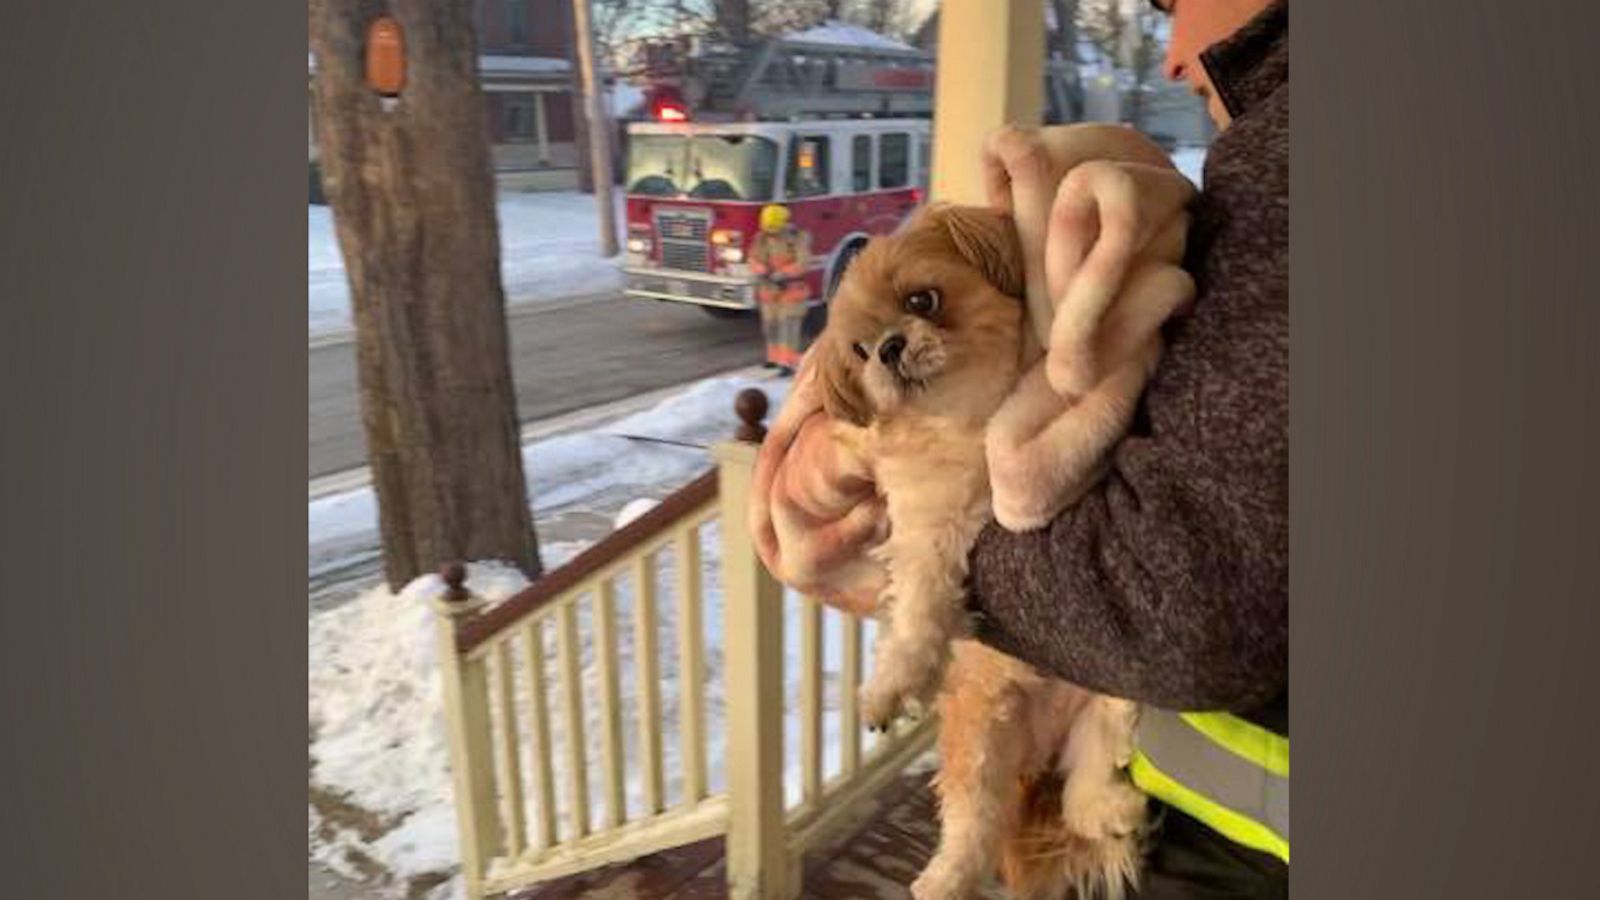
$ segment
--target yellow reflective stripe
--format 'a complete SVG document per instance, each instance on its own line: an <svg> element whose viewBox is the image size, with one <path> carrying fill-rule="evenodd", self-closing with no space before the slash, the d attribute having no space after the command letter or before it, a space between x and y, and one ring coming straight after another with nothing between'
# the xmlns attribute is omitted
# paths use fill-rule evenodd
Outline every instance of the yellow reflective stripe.
<svg viewBox="0 0 1600 900"><path fill-rule="evenodd" d="M1129 773L1135 784L1146 793L1195 818L1236 843L1271 854L1288 864L1289 858L1289 842L1270 828L1234 810L1213 801L1181 784L1156 767L1142 752L1136 751L1128 767Z"/></svg>
<svg viewBox="0 0 1600 900"><path fill-rule="evenodd" d="M1271 732L1241 718L1222 712L1190 712L1180 714L1181 719L1223 748L1281 777L1289 778L1289 739Z"/></svg>

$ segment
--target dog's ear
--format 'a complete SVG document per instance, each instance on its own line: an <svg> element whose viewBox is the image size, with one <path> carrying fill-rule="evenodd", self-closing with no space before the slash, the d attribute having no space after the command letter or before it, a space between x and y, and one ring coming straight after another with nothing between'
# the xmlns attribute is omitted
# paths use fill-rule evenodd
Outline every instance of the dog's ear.
<svg viewBox="0 0 1600 900"><path fill-rule="evenodd" d="M1026 279L1022 249L1014 221L1010 215L978 206L946 205L933 208L932 212L944 226L959 254L977 269L985 279L1005 294L1019 299L1025 297Z"/></svg>
<svg viewBox="0 0 1600 900"><path fill-rule="evenodd" d="M848 357L839 340L829 340L819 347L820 352L818 378L821 387L823 408L829 417L861 427L867 427L870 419L870 404L860 386Z"/></svg>

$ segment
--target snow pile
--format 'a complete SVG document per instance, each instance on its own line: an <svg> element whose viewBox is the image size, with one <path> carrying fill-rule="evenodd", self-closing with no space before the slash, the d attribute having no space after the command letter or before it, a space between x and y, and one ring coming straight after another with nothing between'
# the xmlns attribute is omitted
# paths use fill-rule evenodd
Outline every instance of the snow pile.
<svg viewBox="0 0 1600 900"><path fill-rule="evenodd" d="M459 849L437 658L438 624L431 600L444 590L437 576L419 578L395 596L380 585L347 604L311 618L309 639L311 752L310 846L313 859L402 897L415 884L439 884L427 895L433 900L460 896ZM700 529L704 599L701 615L705 664L704 701L708 790L712 795L726 790L725 638L718 527L714 522ZM669 807L681 801L683 788L679 723L681 704L675 589L675 556L662 553L656 566L658 675L665 799ZM643 814L644 802L637 709L640 678L635 655L635 587L629 575L616 582L615 613L623 735L626 807L630 818ZM588 795L592 821L600 821L605 809L600 740L602 724L594 641L594 607L592 597L578 604ZM785 603L785 799L791 807L802 795L799 706L801 600L790 592ZM543 646L559 837L570 837L566 815L567 753L554 627L546 621L537 633ZM824 611L824 779L841 771L839 708L844 617ZM536 822L526 649L520 638L511 644L529 824ZM489 602L501 602L527 584L517 571L494 563L469 566L468 586ZM360 810L373 827L349 827L322 813L317 797ZM551 561L571 559L579 546L545 547ZM870 649L875 626L865 624L862 647ZM871 750L878 737L866 733L862 750ZM864 653L864 665L870 674L871 653Z"/></svg>
<svg viewBox="0 0 1600 900"><path fill-rule="evenodd" d="M622 289L622 277L616 260L607 259L600 254L598 213L593 196L571 191L503 194L497 201L500 234L502 279L508 306L534 304ZM312 338L348 331L353 325L348 282L330 207L310 205L308 209L308 332Z"/></svg>
<svg viewBox="0 0 1600 900"><path fill-rule="evenodd" d="M430 574L413 582L396 596L380 585L351 602L313 617L309 625L309 719L311 731L311 857L348 876L363 877L362 869L376 865L395 881L388 883L402 895L412 878L453 872L459 859L436 655L438 635L432 599L444 591L439 577ZM526 585L526 579L510 567L474 564L468 571L472 589L494 602L505 599ZM318 809L317 797L333 797L370 815L377 825L357 829Z"/></svg>
<svg viewBox="0 0 1600 900"><path fill-rule="evenodd" d="M742 376L725 376L702 380L646 410L617 420L601 428L553 437L523 446L523 463L536 516L540 520L577 510L600 512L618 509L628 501L646 495L660 498L713 466L709 450L638 439L655 438L705 446L731 438L739 426L732 407L737 393L752 385L766 391L774 411L782 404L791 383L787 380ZM371 553L378 543L376 498L370 487L319 498L308 505L309 564L312 576L344 565L354 556Z"/></svg>
<svg viewBox="0 0 1600 900"><path fill-rule="evenodd" d="M616 515L613 527L618 530L624 527L659 505L659 501L652 498L643 497L634 499L625 505Z"/></svg>
<svg viewBox="0 0 1600 900"><path fill-rule="evenodd" d="M570 63L564 58L495 54L484 54L479 57L480 72L487 74L504 73L510 72L528 74L552 74L570 71Z"/></svg>
<svg viewBox="0 0 1600 900"><path fill-rule="evenodd" d="M899 50L917 50L913 46L863 27L835 20L828 20L815 27L785 35L787 41Z"/></svg>

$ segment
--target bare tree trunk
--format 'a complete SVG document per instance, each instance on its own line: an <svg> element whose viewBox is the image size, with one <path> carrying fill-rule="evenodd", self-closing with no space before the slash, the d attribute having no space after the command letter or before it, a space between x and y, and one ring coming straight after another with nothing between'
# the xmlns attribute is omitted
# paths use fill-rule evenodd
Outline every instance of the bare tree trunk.
<svg viewBox="0 0 1600 900"><path fill-rule="evenodd" d="M385 577L393 590L453 559L503 559L536 578L542 569L522 469L500 275L495 197L470 0L310 0L310 37L316 60L316 116L327 191L348 273L357 329L358 382L369 461L378 501ZM406 41L407 82L399 102L387 111L364 82L363 45L369 21L386 11L399 21Z"/></svg>
<svg viewBox="0 0 1600 900"><path fill-rule="evenodd" d="M571 5L560 4L568 37L570 94L577 166L578 188L583 193L595 192L593 167L584 163L592 157L590 128L584 85L582 56L578 52L579 36Z"/></svg>
<svg viewBox="0 0 1600 900"><path fill-rule="evenodd" d="M751 32L750 0L714 0L715 22L717 28L723 38L737 44L743 44L749 40Z"/></svg>
<svg viewBox="0 0 1600 900"><path fill-rule="evenodd" d="M1153 37L1151 33L1151 24L1145 7L1141 5L1134 8L1130 25L1135 36L1131 65L1134 80L1133 99L1130 105L1130 123L1134 128L1142 130L1146 103L1145 93L1153 55Z"/></svg>
<svg viewBox="0 0 1600 900"><path fill-rule="evenodd" d="M1058 27L1056 32L1057 48L1067 65L1066 90L1069 106L1069 122L1083 121L1085 112L1085 99L1079 66L1077 18L1079 0L1052 0Z"/></svg>
<svg viewBox="0 0 1600 900"><path fill-rule="evenodd" d="M898 5L897 0L871 0L868 10L868 27L873 31L880 33L887 32L891 22L895 17Z"/></svg>
<svg viewBox="0 0 1600 900"><path fill-rule="evenodd" d="M602 252L605 257L615 257L619 251L613 197L612 163L609 136L612 121L609 112L609 105L601 95L602 88L597 70L591 20L590 0L573 0L574 28L577 40L576 48L584 91L586 119L589 124L590 161L596 200L599 207L599 222Z"/></svg>

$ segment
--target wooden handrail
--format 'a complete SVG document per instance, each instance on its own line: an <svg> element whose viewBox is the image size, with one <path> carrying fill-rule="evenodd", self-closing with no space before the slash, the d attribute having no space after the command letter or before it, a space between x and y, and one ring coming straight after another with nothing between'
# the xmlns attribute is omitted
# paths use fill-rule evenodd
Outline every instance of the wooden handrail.
<svg viewBox="0 0 1600 900"><path fill-rule="evenodd" d="M457 651L466 654L599 571L615 562L686 515L719 496L717 471L712 469L661 501L658 505L587 549L568 562L515 595L463 624L457 633Z"/></svg>

